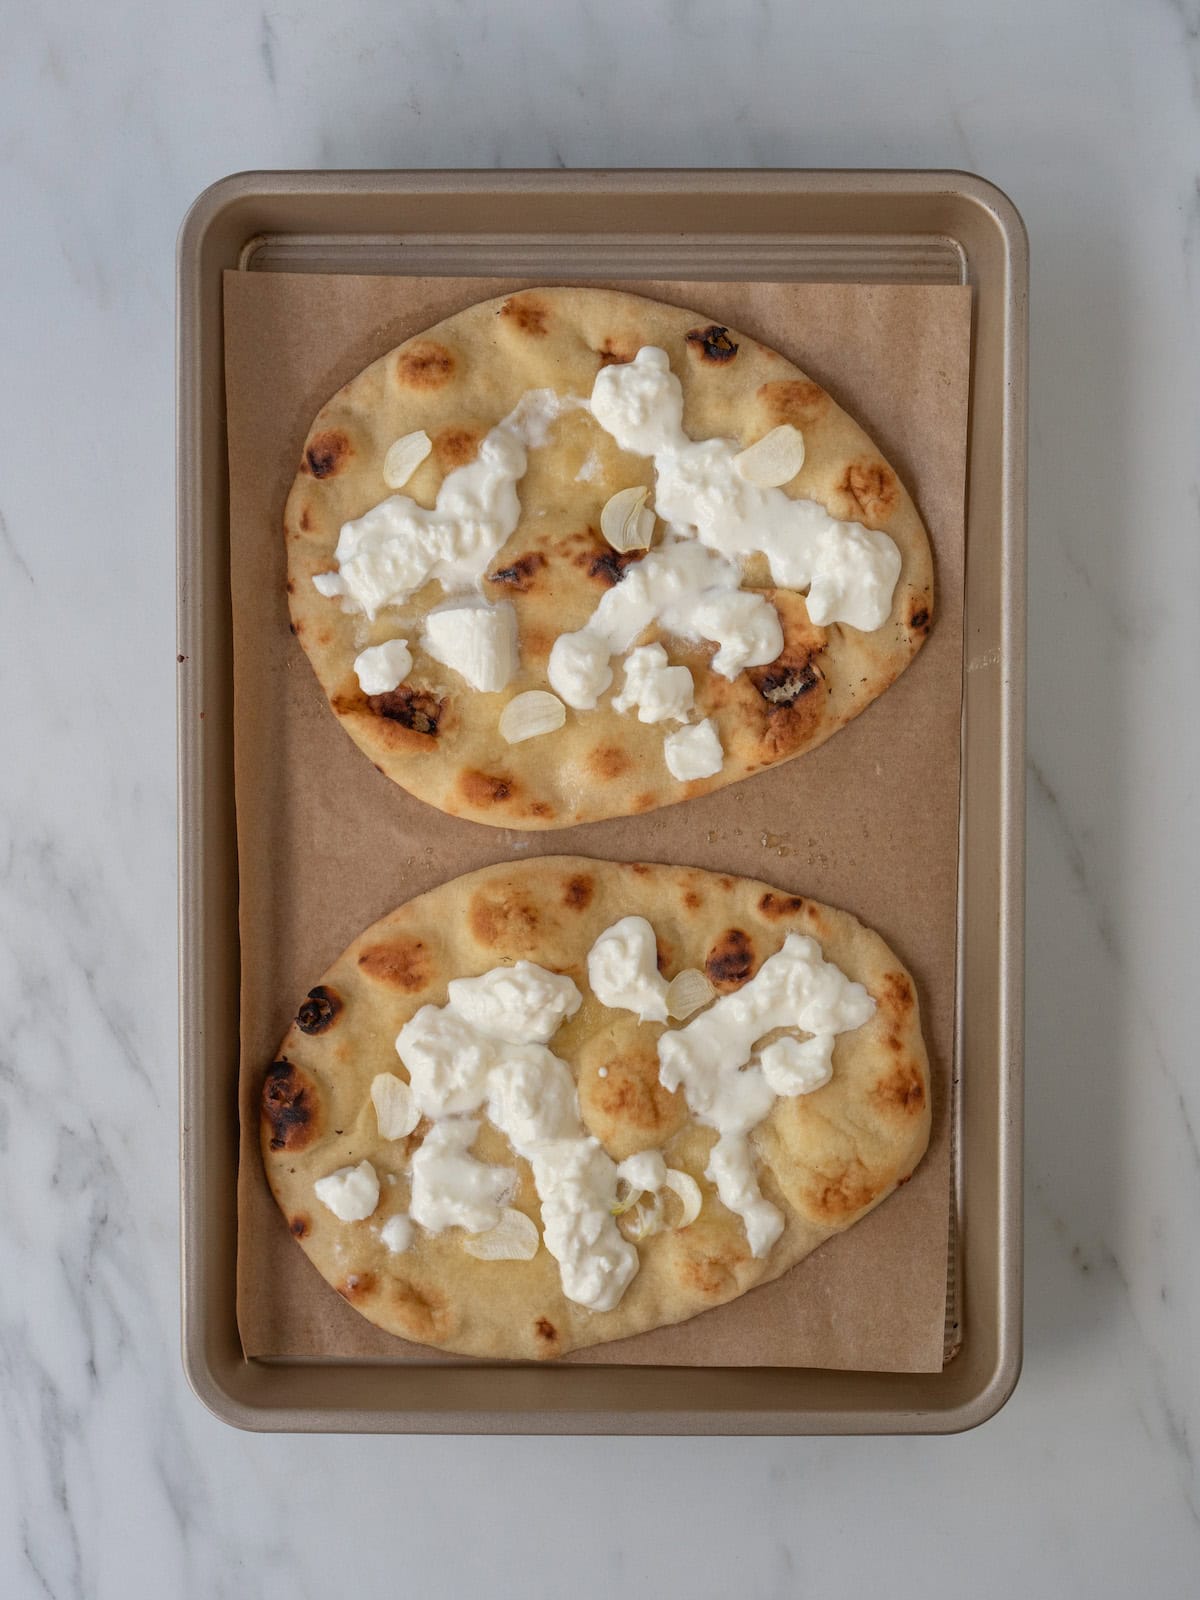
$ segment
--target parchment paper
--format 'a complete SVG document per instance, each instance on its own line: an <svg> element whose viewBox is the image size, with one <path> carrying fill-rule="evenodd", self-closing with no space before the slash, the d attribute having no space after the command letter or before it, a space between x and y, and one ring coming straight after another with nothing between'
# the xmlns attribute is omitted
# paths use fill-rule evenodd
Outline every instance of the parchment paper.
<svg viewBox="0 0 1200 1600"><path fill-rule="evenodd" d="M287 622L282 510L310 421L330 394L377 356L455 310L531 281L226 273L224 288L231 510L230 549L235 657L235 745L242 971L238 1320L247 1356L415 1361L458 1360L388 1336L363 1320L319 1276L289 1236L266 1184L259 1155L257 1109L262 1075L304 994L356 934L395 905L458 874L495 861L552 852L679 863L749 875L850 910L881 933L915 974L933 1073L933 1132L929 1151L912 1180L866 1219L769 1285L683 1324L575 1354L573 1362L802 1366L895 1371L940 1371L943 1358L949 1192L949 1115L954 1013L964 490L971 291L957 287L655 282L613 282L740 329L788 355L863 425L915 497L934 544L937 598L935 624L926 646L893 688L819 750L702 799L642 816L530 836L449 818L413 799L375 771L338 725Z"/></svg>

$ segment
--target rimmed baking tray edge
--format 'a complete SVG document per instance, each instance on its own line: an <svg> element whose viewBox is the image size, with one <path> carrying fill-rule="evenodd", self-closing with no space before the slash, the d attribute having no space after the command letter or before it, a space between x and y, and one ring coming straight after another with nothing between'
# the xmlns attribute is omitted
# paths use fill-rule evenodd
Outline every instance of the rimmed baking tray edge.
<svg viewBox="0 0 1200 1600"><path fill-rule="evenodd" d="M177 365L182 1348L185 1373L198 1396L222 1421L258 1431L712 1434L936 1433L972 1428L997 1412L1016 1386L1021 1358L1025 526L1028 254L1023 222L1009 199L986 180L959 171L647 170L630 171L423 171L243 173L221 180L198 197L182 225L178 248ZM298 270L463 270L573 273L598 240L624 250L629 275L720 276L750 247L761 267L753 276L934 281L953 270L974 287L968 480L955 1129L955 1276L961 1325L956 1355L939 1374L891 1374L792 1369L387 1366L246 1361L239 1346L234 1308L236 1233L237 893L232 782L232 668L229 618L221 304L222 269L252 265Z"/></svg>

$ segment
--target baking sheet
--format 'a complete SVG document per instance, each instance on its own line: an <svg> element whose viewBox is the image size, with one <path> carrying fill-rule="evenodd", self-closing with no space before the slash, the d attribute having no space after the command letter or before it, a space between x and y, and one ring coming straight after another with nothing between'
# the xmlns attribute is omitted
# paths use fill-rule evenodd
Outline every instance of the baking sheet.
<svg viewBox="0 0 1200 1600"><path fill-rule="evenodd" d="M437 1361L437 1353L387 1337L360 1318L321 1280L289 1238L260 1171L256 1107L261 1076L300 998L353 935L397 902L485 862L553 851L681 862L752 875L848 908L880 930L916 974L934 1073L934 1129L929 1153L912 1181L875 1213L776 1282L695 1321L567 1358L585 1362L819 1366L865 1370L938 1371L943 1360L949 1177L949 1074L953 1037L963 495L971 291L956 287L620 283L742 329L788 354L858 418L912 490L932 535L937 566L938 618L926 648L894 688L819 752L686 806L549 834L523 835L444 818L383 780L340 730L287 626L280 513L309 422L329 394L373 358L453 310L527 281L226 274L225 299L235 677L235 743L243 970L238 1318L247 1355Z"/></svg>

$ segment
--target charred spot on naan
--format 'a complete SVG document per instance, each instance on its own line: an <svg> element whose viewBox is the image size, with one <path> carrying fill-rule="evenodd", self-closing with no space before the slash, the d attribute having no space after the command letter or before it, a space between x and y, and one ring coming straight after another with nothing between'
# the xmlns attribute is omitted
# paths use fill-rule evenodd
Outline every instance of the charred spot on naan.
<svg viewBox="0 0 1200 1600"><path fill-rule="evenodd" d="M543 298L533 293L524 292L512 295L503 302L498 311L498 316L519 333L534 338L544 337L548 333L551 315L549 306Z"/></svg>
<svg viewBox="0 0 1200 1600"><path fill-rule="evenodd" d="M571 910L582 912L591 904L595 890L595 880L590 875L579 873L566 878L563 883L563 904Z"/></svg>
<svg viewBox="0 0 1200 1600"><path fill-rule="evenodd" d="M621 581L628 566L642 559L644 553L639 551L619 552L606 546L577 556L577 564L584 567L589 577L606 588L611 588Z"/></svg>
<svg viewBox="0 0 1200 1600"><path fill-rule="evenodd" d="M446 699L409 684L403 683L390 692L366 697L366 702L373 714L394 728L418 736L432 746L438 734L447 705Z"/></svg>
<svg viewBox="0 0 1200 1600"><path fill-rule="evenodd" d="M671 1267L682 1288L689 1294L697 1294L707 1300L717 1303L733 1298L738 1288L737 1269L752 1258L739 1223L736 1232L720 1227L715 1219L701 1220L670 1236Z"/></svg>
<svg viewBox="0 0 1200 1600"><path fill-rule="evenodd" d="M261 1112L265 1138L271 1150L299 1153L306 1149L316 1136L320 1119L319 1100L314 1082L299 1066L284 1057L270 1064L265 1077L262 1091Z"/></svg>
<svg viewBox="0 0 1200 1600"><path fill-rule="evenodd" d="M908 620L908 631L915 636L921 639L928 634L932 619L932 607L927 593L921 596L912 596Z"/></svg>
<svg viewBox="0 0 1200 1600"><path fill-rule="evenodd" d="M762 384L757 391L757 397L771 427L787 423L802 430L814 425L830 406L830 397L819 385L809 380L778 380Z"/></svg>
<svg viewBox="0 0 1200 1600"><path fill-rule="evenodd" d="M310 990L305 1000L298 1009L296 1023L302 1032L309 1035L322 1034L334 1025L343 1008L343 1003L335 991L323 985Z"/></svg>
<svg viewBox="0 0 1200 1600"><path fill-rule="evenodd" d="M718 365L727 364L736 357L740 345L731 338L727 326L711 323L705 326L690 329L685 336L687 346L702 362Z"/></svg>
<svg viewBox="0 0 1200 1600"><path fill-rule="evenodd" d="M536 1347L538 1356L552 1357L557 1354L561 1343L559 1331L547 1317L539 1316L534 1323L534 1334L537 1342Z"/></svg>
<svg viewBox="0 0 1200 1600"><path fill-rule="evenodd" d="M616 364L628 364L635 359L638 348L638 341L633 335L623 339L609 335L598 347L593 347L593 352L598 358L601 367Z"/></svg>
<svg viewBox="0 0 1200 1600"><path fill-rule="evenodd" d="M704 968L711 983L720 993L727 993L739 988L749 980L757 970L759 962L751 936L741 927L727 927L717 938L706 954Z"/></svg>
<svg viewBox="0 0 1200 1600"><path fill-rule="evenodd" d="M823 1225L838 1228L845 1227L851 1220L871 1206L890 1185L882 1175L873 1172L857 1157L852 1157L830 1171L812 1174L801 1193L802 1204L808 1214Z"/></svg>
<svg viewBox="0 0 1200 1600"><path fill-rule="evenodd" d="M352 1304L358 1305L372 1297L375 1293L378 1285L375 1275L370 1272L352 1272L336 1285L338 1293Z"/></svg>
<svg viewBox="0 0 1200 1600"><path fill-rule="evenodd" d="M475 460L486 430L476 425L460 424L446 427L433 436L432 442L434 458L442 472L446 474Z"/></svg>
<svg viewBox="0 0 1200 1600"><path fill-rule="evenodd" d="M906 1056L901 1056L878 1080L870 1091L872 1102L887 1116L898 1116L902 1119L910 1119L923 1113L927 1101L923 1076L917 1064ZM902 1049L893 1035L888 1043Z"/></svg>
<svg viewBox="0 0 1200 1600"><path fill-rule="evenodd" d="M523 594L530 593L541 586L539 576L547 566L547 558L542 551L530 550L488 575L488 582L501 586L508 591Z"/></svg>
<svg viewBox="0 0 1200 1600"><path fill-rule="evenodd" d="M457 783L457 792L467 804L477 809L484 810L511 805L517 801L522 791L522 786L515 777L507 773L490 773L474 768L468 768L460 772Z"/></svg>
<svg viewBox="0 0 1200 1600"><path fill-rule="evenodd" d="M630 771L633 765L633 759L628 750L619 745L606 743L595 746L588 753L585 759L586 768L589 775L601 782L614 781Z"/></svg>
<svg viewBox="0 0 1200 1600"><path fill-rule="evenodd" d="M682 1092L666 1090L660 1082L656 1038L641 1033L636 1024L621 1023L608 1036L594 1036L581 1048L578 1096L584 1123L616 1160L645 1149L659 1147L683 1126L689 1113Z"/></svg>
<svg viewBox="0 0 1200 1600"><path fill-rule="evenodd" d="M336 475L353 455L353 447L347 434L342 429L331 428L321 431L308 441L301 470L320 480Z"/></svg>
<svg viewBox="0 0 1200 1600"><path fill-rule="evenodd" d="M449 349L437 341L418 338L401 347L397 355L395 369L397 381L405 388L427 391L443 388L455 373L456 361Z"/></svg>
<svg viewBox="0 0 1200 1600"><path fill-rule="evenodd" d="M795 917L804 910L805 902L802 897L779 895L767 890L757 902L759 913L769 920L776 920L786 917Z"/></svg>
<svg viewBox="0 0 1200 1600"><path fill-rule="evenodd" d="M468 905L468 927L478 943L503 955L528 956L538 947L543 931L543 915L537 901L516 883L502 881L476 889Z"/></svg>
<svg viewBox="0 0 1200 1600"><path fill-rule="evenodd" d="M849 464L837 486L837 492L841 499L840 514L871 527L880 526L887 522L899 502L899 483L893 470L884 462L876 458L862 458Z"/></svg>
<svg viewBox="0 0 1200 1600"><path fill-rule="evenodd" d="M305 1238L311 1230L311 1220L309 1216L303 1213L297 1213L288 1220L289 1231L294 1238L301 1240Z"/></svg>
<svg viewBox="0 0 1200 1600"><path fill-rule="evenodd" d="M435 971L433 955L427 942L416 936L402 934L366 948L358 956L357 963L360 973L374 982L406 994L416 994L432 983Z"/></svg>
<svg viewBox="0 0 1200 1600"><path fill-rule="evenodd" d="M399 1278L393 1283L390 1298L390 1311L400 1331L410 1337L423 1342L440 1343L451 1336L457 1324L457 1317L447 1295L433 1286Z"/></svg>

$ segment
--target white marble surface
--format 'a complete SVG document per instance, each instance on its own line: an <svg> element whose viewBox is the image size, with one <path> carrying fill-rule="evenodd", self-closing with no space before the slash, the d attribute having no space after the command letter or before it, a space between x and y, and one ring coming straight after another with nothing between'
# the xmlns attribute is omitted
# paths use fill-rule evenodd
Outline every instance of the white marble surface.
<svg viewBox="0 0 1200 1600"><path fill-rule="evenodd" d="M632 0L394 5L381 0L82 4L10 7L3 47L0 386L0 1017L0 1594L98 1597L357 1594L798 1595L1175 1597L1200 1589L1200 1250L1200 1086L1195 1045L1200 544L1200 13L1195 0L807 0ZM525 165L920 165L973 167L1010 191L1033 237L1027 1358L1017 1396L994 1422L964 1438L921 1441L599 1441L250 1437L214 1422L185 1389L177 1351L174 930L173 243L190 198L222 173L256 166Z"/></svg>

